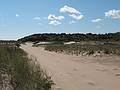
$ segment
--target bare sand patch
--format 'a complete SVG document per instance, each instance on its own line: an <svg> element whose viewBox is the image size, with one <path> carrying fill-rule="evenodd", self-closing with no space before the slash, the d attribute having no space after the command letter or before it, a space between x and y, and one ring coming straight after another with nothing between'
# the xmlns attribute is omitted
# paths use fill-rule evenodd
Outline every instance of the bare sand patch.
<svg viewBox="0 0 120 90"><path fill-rule="evenodd" d="M36 57L41 66L46 69L47 72L52 78L56 84L54 85L53 90L120 90L120 79L119 75L120 71L119 66L120 57L114 56L108 57L110 56L100 57L85 57L80 56L59 54L54 52L45 51L44 48L40 47L32 47L32 44L30 43L25 44L27 45L22 45L21 48L25 50L28 54L33 56Z"/></svg>

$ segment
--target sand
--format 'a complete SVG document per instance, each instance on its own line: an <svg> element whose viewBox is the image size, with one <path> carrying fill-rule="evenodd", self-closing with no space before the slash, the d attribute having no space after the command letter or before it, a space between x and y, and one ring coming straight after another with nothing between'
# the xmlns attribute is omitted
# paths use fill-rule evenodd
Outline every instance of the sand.
<svg viewBox="0 0 120 90"><path fill-rule="evenodd" d="M118 63L112 63L111 60L114 60L119 62L120 60L119 60L120 58L116 56L117 57L111 57L107 56L102 58L102 57L86 57L70 55L58 54L53 52L45 51L44 48L40 47L32 47L32 44L30 43L25 44L27 45L23 45L20 47L28 53L28 54L34 56L37 60L39 64L40 62L41 67L47 71L48 75L50 75L55 83L54 87L53 85L53 90L120 90L120 69ZM100 62L98 62L96 61L99 60ZM106 60L105 63L103 60ZM101 61L102 61L104 62L100 63ZM108 64L106 63L108 60ZM112 65L113 64L115 65Z"/></svg>

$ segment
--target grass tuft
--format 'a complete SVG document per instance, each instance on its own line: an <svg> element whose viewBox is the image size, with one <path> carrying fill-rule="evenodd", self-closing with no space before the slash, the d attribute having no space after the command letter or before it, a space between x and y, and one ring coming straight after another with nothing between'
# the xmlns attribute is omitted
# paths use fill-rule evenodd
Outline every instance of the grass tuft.
<svg viewBox="0 0 120 90"><path fill-rule="evenodd" d="M72 54L73 56L73 54L78 55L93 55L97 53L101 54L101 55L105 54L112 55L120 55L120 45L116 44L105 44L101 45L93 44L95 45L89 44L83 44L85 45L79 44L71 44L69 45L47 45L45 46L45 50L52 51L60 53Z"/></svg>
<svg viewBox="0 0 120 90"><path fill-rule="evenodd" d="M40 68L40 66L35 62L34 62L35 60L30 59L27 57L27 53L22 50L22 49L15 47L9 46L11 47L7 46L0 46L0 90L7 90L5 89L12 90L50 90L52 85L54 84L52 80L51 81L51 77L47 76L46 72Z"/></svg>

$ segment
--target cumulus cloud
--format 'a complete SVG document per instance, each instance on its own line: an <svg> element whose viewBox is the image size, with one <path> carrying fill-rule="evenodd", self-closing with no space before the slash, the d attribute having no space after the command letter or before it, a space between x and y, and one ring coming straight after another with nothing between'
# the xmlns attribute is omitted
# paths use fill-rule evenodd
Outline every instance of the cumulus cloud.
<svg viewBox="0 0 120 90"><path fill-rule="evenodd" d="M81 14L79 11L72 7L70 7L66 5L64 7L60 8L60 12L65 13L65 12L73 14Z"/></svg>
<svg viewBox="0 0 120 90"><path fill-rule="evenodd" d="M108 17L110 17L114 19L120 19L120 10L116 10L114 9L112 10L107 11L109 12L105 12L105 16Z"/></svg>
<svg viewBox="0 0 120 90"><path fill-rule="evenodd" d="M81 20L85 17L82 15L70 14L69 16L76 20Z"/></svg>
<svg viewBox="0 0 120 90"><path fill-rule="evenodd" d="M82 20L84 18L84 14L83 16L82 13L74 8L72 7L70 7L66 5L64 7L60 8L60 12L63 13L68 13L70 17L71 17L76 20Z"/></svg>
<svg viewBox="0 0 120 90"><path fill-rule="evenodd" d="M42 18L38 17L35 17L32 19L36 20L40 20Z"/></svg>
<svg viewBox="0 0 120 90"><path fill-rule="evenodd" d="M61 23L61 22L64 18L64 16L56 16L52 14L49 14L48 17L49 22L50 20L49 24L57 26L56 25L62 24Z"/></svg>
<svg viewBox="0 0 120 90"><path fill-rule="evenodd" d="M93 19L92 22L96 22L94 23L102 21L104 19L96 18L98 19Z"/></svg>
<svg viewBox="0 0 120 90"><path fill-rule="evenodd" d="M56 26L61 24L61 22L60 21L52 20L54 21L50 21L49 24L54 25Z"/></svg>
<svg viewBox="0 0 120 90"><path fill-rule="evenodd" d="M56 16L52 14L49 14L48 19L49 20L59 20L59 21L64 19L64 16Z"/></svg>

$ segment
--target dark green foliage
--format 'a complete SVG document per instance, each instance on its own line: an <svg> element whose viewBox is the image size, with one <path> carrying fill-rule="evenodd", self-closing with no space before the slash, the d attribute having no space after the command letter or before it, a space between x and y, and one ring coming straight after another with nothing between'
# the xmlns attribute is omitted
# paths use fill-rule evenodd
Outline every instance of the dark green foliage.
<svg viewBox="0 0 120 90"><path fill-rule="evenodd" d="M4 79L2 76L3 74L7 74L9 79L10 85L12 86L13 90L50 90L51 88L51 84L52 86L53 82L50 77L47 76L46 72L42 70L38 64L31 59L28 59L27 57L27 53L26 53L22 50L20 48L8 46L0 46L0 80L5 80ZM1 87L4 83L1 81L0 85Z"/></svg>
<svg viewBox="0 0 120 90"><path fill-rule="evenodd" d="M94 34L90 33L84 34L76 33L72 34L60 33L62 34L51 33L47 34L49 33L38 34L35 34L22 38L17 41L22 42L31 41L35 42L44 41L65 41L63 42L72 41L78 42L81 41L120 41L120 32L116 32L118 33L113 33L99 34Z"/></svg>

